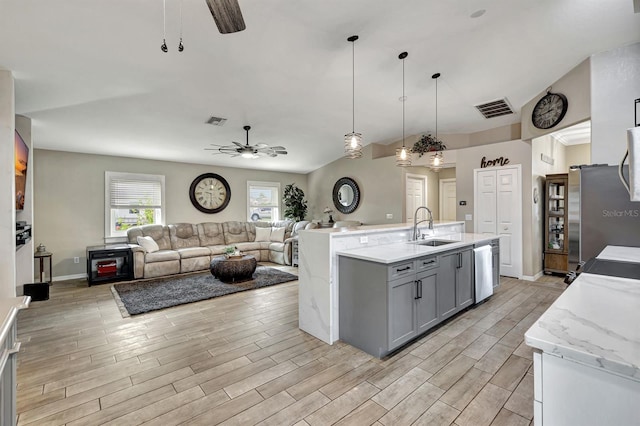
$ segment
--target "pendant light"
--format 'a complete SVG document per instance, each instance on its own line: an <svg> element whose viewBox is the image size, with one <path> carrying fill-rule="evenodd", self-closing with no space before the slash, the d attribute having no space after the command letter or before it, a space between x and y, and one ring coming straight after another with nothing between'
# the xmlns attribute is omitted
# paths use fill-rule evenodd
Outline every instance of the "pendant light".
<svg viewBox="0 0 640 426"><path fill-rule="evenodd" d="M439 172L442 168L443 160L443 156L442 151L436 151L431 157L430 169L435 172ZM437 90L438 83L438 79L441 75L440 73L436 73L431 76L436 82L436 93L435 100L436 98L435 119L436 124L435 129L435 140L438 141L438 88Z"/></svg>
<svg viewBox="0 0 640 426"><path fill-rule="evenodd" d="M407 52L403 52L398 56L402 61L402 73L403 77L402 82L402 95L401 99L402 105L402 147L396 149L396 166L405 167L411 166L411 150L405 147L405 104L406 100L405 91L405 76L404 61L408 54Z"/></svg>
<svg viewBox="0 0 640 426"><path fill-rule="evenodd" d="M355 41L359 38L356 34L346 39L352 43L352 132L345 135L344 140L344 145L345 157L351 159L357 159L362 157L362 133L355 133L355 54Z"/></svg>

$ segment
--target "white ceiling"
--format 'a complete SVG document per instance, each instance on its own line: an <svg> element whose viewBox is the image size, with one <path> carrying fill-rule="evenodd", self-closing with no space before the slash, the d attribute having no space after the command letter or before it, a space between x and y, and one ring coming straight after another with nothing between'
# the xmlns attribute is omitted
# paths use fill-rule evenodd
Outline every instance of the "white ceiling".
<svg viewBox="0 0 640 426"><path fill-rule="evenodd" d="M435 129L435 87L430 75L439 71L438 129L440 133L466 133L518 122L520 107L591 54L640 40L640 14L634 14L632 0L320 0L239 0L247 27L242 33L220 35L203 0L183 0L184 52L178 53L180 0L167 0L167 53L162 53L162 0L58 0L0 0L0 67L13 71L16 83L16 112L32 118L34 145L39 148L271 170L309 172L342 156L344 134L351 131L351 44L345 40L355 33L361 37L355 44L356 90L356 131L364 133L365 143L394 141L402 136L402 65L397 54L406 50L406 135L417 134ZM252 125L250 142L286 146L290 155L252 160L210 154L202 150L211 143L228 144L233 140L243 142L245 124ZM476 111L473 105L506 97L519 114L486 120ZM211 114L229 119L222 128L204 124ZM471 20L470 15L478 9L487 9L483 16Z"/></svg>

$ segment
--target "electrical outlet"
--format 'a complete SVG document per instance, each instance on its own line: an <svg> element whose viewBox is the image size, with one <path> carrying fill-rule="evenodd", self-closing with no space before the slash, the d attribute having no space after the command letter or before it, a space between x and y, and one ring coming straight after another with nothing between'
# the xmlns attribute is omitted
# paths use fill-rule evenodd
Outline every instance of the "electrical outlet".
<svg viewBox="0 0 640 426"><path fill-rule="evenodd" d="M75 264L79 264L80 262L79 257L74 257L73 260Z"/></svg>
<svg viewBox="0 0 640 426"><path fill-rule="evenodd" d="M472 218L472 214L466 214L465 216L465 220L468 221L474 220Z"/></svg>
<svg viewBox="0 0 640 426"><path fill-rule="evenodd" d="M386 219L393 219L393 214L389 213L386 214Z"/></svg>
<svg viewBox="0 0 640 426"><path fill-rule="evenodd" d="M360 239L360 243L363 244L367 244L368 242L368 236L361 236Z"/></svg>

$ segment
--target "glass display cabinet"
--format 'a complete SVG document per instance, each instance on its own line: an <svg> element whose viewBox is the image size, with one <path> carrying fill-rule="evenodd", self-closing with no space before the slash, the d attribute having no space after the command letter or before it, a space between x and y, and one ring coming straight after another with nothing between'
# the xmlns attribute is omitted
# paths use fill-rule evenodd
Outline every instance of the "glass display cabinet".
<svg viewBox="0 0 640 426"><path fill-rule="evenodd" d="M544 272L548 274L553 273L559 273L566 274L568 270L568 215L567 211L568 193L567 187L568 181L568 174L552 174L546 176L545 209L545 225Z"/></svg>

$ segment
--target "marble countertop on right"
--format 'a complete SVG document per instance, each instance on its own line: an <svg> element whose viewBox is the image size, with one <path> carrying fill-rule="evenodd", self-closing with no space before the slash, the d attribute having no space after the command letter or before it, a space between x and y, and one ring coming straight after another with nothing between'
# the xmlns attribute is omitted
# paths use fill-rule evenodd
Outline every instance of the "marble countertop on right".
<svg viewBox="0 0 640 426"><path fill-rule="evenodd" d="M569 359L623 376L640 382L640 280L582 273L532 326L525 334L525 343L546 353Z"/></svg>

